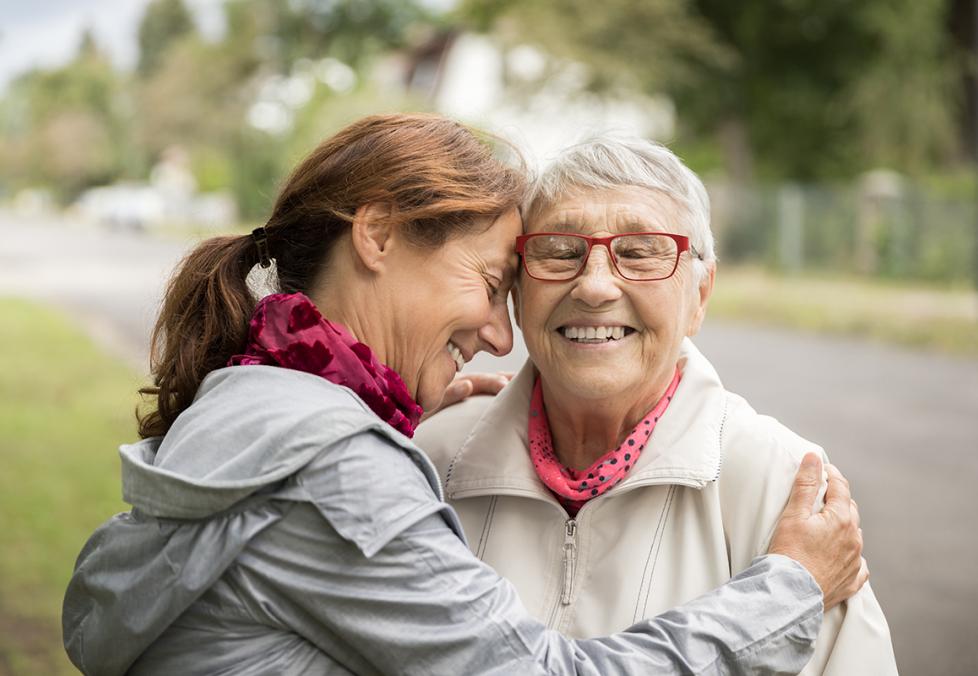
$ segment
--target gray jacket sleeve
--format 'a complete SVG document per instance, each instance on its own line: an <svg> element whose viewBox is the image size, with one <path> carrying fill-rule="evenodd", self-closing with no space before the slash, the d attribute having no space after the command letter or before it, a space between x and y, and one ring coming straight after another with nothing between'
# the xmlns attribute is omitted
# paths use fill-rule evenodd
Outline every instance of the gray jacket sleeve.
<svg viewBox="0 0 978 676"><path fill-rule="evenodd" d="M300 634L353 673L452 674L594 674L639 673L727 674L798 673L809 659L822 617L822 597L818 586L800 564L781 556L765 556L720 588L681 607L605 638L569 639L529 617L512 586L474 556L447 523L422 476L404 454L388 446L393 453L331 453L329 467L309 468L299 482L317 499L298 503L280 523L257 536L239 557L230 577L241 594L254 600L247 605L257 621ZM391 533L390 519L398 521L397 533Z"/></svg>

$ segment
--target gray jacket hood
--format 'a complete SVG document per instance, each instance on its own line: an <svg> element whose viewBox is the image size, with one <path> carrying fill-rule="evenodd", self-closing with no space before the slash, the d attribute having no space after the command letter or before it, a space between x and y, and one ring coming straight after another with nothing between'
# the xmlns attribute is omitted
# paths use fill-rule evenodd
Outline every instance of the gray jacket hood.
<svg viewBox="0 0 978 676"><path fill-rule="evenodd" d="M253 537L280 520L291 508L288 480L332 445L359 434L374 433L402 448L418 466L439 499L442 491L433 466L411 441L378 418L353 392L311 374L270 366L234 366L210 373L202 384L192 405L179 416L165 437L148 439L121 447L123 497L134 508L109 520L94 533L80 554L65 596L62 619L65 647L74 664L85 674L122 674L167 627L222 575Z"/></svg>
<svg viewBox="0 0 978 676"><path fill-rule="evenodd" d="M327 446L357 434L374 430L413 453L419 453L410 440L377 418L353 392L312 374L270 366L248 366L219 369L206 377L192 405L179 416L165 437L148 439L120 448L124 500L142 513L161 518L198 519L219 513L258 491L269 489L307 464ZM437 480L432 488L440 494Z"/></svg>

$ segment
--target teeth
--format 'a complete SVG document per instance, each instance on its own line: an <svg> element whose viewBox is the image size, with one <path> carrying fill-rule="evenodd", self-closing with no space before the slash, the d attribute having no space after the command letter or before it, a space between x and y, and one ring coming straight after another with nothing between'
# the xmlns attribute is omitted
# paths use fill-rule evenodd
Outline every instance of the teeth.
<svg viewBox="0 0 978 676"><path fill-rule="evenodd" d="M447 345L448 350L456 363L456 368L457 372L463 369L465 361L460 349L453 343L450 340Z"/></svg>
<svg viewBox="0 0 978 676"><path fill-rule="evenodd" d="M563 335L570 340L594 342L612 340L621 340L625 335L625 326L577 327L571 326L562 328Z"/></svg>

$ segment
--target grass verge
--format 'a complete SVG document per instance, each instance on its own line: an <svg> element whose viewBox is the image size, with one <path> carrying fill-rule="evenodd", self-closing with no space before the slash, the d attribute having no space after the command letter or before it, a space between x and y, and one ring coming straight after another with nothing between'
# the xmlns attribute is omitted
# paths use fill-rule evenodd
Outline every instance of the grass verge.
<svg viewBox="0 0 978 676"><path fill-rule="evenodd" d="M63 314L26 301L0 298L0 345L0 446L0 598L0 673L75 674L61 646L60 616L63 593L79 550L94 528L112 514L126 508L121 499L117 445L135 438L134 409L139 378L118 362L100 351Z"/></svg>
<svg viewBox="0 0 978 676"><path fill-rule="evenodd" d="M811 331L864 337L891 343L928 348L954 354L978 356L978 293L969 289L945 289L876 280L808 275L777 275L755 268L725 268L721 265L708 312L709 316L802 329Z"/></svg>

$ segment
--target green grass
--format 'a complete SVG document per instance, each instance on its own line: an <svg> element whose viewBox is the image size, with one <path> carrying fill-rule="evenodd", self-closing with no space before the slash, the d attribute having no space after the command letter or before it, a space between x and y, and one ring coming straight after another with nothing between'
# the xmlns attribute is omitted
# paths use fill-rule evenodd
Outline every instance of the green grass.
<svg viewBox="0 0 978 676"><path fill-rule="evenodd" d="M117 361L98 350L63 314L25 301L0 298L0 484L0 673L74 673L61 647L60 616L62 596L78 552L93 529L112 514L126 509L121 500L117 446L135 438L134 408L140 379Z"/></svg>
<svg viewBox="0 0 978 676"><path fill-rule="evenodd" d="M978 293L968 288L950 289L905 283L807 274L777 275L755 268L725 268L721 265L707 316L790 327L819 332L857 336L898 344L927 348L955 354L978 356Z"/></svg>

